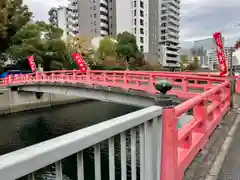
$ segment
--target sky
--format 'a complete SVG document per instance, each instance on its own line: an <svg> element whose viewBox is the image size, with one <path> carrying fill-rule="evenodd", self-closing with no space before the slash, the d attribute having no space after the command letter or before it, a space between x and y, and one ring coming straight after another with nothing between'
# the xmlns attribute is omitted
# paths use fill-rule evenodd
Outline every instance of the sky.
<svg viewBox="0 0 240 180"><path fill-rule="evenodd" d="M217 31L221 31L224 34L226 46L232 46L240 36L240 26L235 26L240 23L239 12L240 5L239 0L181 0L180 23L180 37L181 47L191 47L193 41L196 40L212 37L212 34ZM35 20L43 20L48 22L48 10L52 7L56 7L60 5L66 5L68 4L67 0L24 0L24 3L28 5L30 9L34 14Z"/></svg>

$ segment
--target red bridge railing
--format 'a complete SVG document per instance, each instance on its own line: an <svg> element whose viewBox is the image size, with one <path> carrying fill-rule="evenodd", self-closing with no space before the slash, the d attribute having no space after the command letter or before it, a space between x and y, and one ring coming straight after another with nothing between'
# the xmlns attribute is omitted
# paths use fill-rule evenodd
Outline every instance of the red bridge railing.
<svg viewBox="0 0 240 180"><path fill-rule="evenodd" d="M67 70L65 71L55 71L22 75L16 76L10 76L2 81L2 86L3 86L21 83L45 82L49 82L72 83L81 83L89 85L94 85L114 87L118 87L122 89L129 90L131 89L134 90L147 92L152 94L156 94L155 84L162 79L166 79L173 84L173 89L167 93L178 96L180 98L191 98L197 95L202 92L210 89L220 83L224 81L224 79L217 77L207 77L194 75L176 74L172 73L172 74L149 72L127 71L90 71L89 70L87 74L83 74L79 71L73 70Z"/></svg>
<svg viewBox="0 0 240 180"><path fill-rule="evenodd" d="M165 109L163 115L163 134L162 165L162 180L180 180L184 177L184 172L189 165L197 154L203 147L206 143L216 127L219 125L222 119L227 112L229 108L230 104L230 85L228 81L223 83L193 98L173 108L169 109ZM186 112L193 109L193 120L191 121L179 130L176 129L177 121L178 118L181 114Z"/></svg>
<svg viewBox="0 0 240 180"><path fill-rule="evenodd" d="M82 74L77 70L68 71L55 71L32 74L23 75L6 78L1 81L1 86L38 83L38 82L45 83L52 82L81 84L102 86L117 87L127 90L131 89L141 91L145 91L152 94L156 94L157 92L154 85L156 84L158 80L165 79L169 80L173 85L174 88L168 93L183 98L187 98L190 99L173 108L163 110L162 158L161 169L161 180L180 180L183 178L185 169L188 167L194 158L207 142L214 130L220 123L222 119L227 112L230 106L230 85L228 77L223 77L207 75L199 75L188 73L145 72L129 71L90 71L86 74ZM180 129L176 129L178 119L183 113L187 113L189 110L193 110L193 118L190 122L186 124Z"/></svg>

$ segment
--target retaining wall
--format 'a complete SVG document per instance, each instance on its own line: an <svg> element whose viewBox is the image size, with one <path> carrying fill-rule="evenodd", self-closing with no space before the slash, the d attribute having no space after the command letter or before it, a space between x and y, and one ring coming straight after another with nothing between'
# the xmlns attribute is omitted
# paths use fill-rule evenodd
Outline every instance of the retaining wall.
<svg viewBox="0 0 240 180"><path fill-rule="evenodd" d="M8 114L18 112L36 109L50 107L54 106L67 104L72 103L80 102L87 99L78 97L68 96L67 96L60 94L56 94L44 93L40 95L40 97L34 92L24 92L12 91L9 89L0 89L0 115Z"/></svg>

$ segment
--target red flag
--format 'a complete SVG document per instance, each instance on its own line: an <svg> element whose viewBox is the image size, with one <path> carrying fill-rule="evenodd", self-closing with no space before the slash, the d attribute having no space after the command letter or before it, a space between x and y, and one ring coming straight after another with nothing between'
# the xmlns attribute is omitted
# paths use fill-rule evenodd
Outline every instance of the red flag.
<svg viewBox="0 0 240 180"><path fill-rule="evenodd" d="M34 61L34 56L28 56L28 62L30 67L32 71L32 72L36 72L36 65Z"/></svg>
<svg viewBox="0 0 240 180"><path fill-rule="evenodd" d="M74 58L76 63L79 67L81 72L84 73L86 73L87 69L87 67L84 60L83 59L79 53L72 53L72 57Z"/></svg>
<svg viewBox="0 0 240 180"><path fill-rule="evenodd" d="M222 76L226 74L227 72L227 67L226 58L224 54L224 47L222 42L221 33L219 32L217 32L213 34L213 38L215 39L216 45L216 52L219 64L220 77L221 76Z"/></svg>

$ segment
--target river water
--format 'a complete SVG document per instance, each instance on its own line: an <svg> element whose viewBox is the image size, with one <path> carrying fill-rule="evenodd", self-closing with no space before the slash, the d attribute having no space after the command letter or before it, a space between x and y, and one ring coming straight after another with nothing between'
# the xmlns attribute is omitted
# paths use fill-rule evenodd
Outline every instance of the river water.
<svg viewBox="0 0 240 180"><path fill-rule="evenodd" d="M19 113L10 116L0 117L0 153L1 155L38 143L75 131L94 124L138 110L140 108L130 106L97 101L87 101L77 104L73 104L59 107L33 111L29 112ZM63 160L63 180L77 180L76 176L77 172L76 167L76 156L74 155ZM94 160L93 149L90 148L84 152L85 174L85 180L94 180ZM54 165L41 170L36 173L36 179L43 180L50 180L54 179L55 175ZM108 158L107 145L102 144L102 173L103 177L102 180L108 180ZM116 158L116 171L117 169L116 179L120 179L120 162L118 158ZM116 146L117 150L120 148ZM119 142L119 139L115 140ZM20 179L26 179L25 177Z"/></svg>

